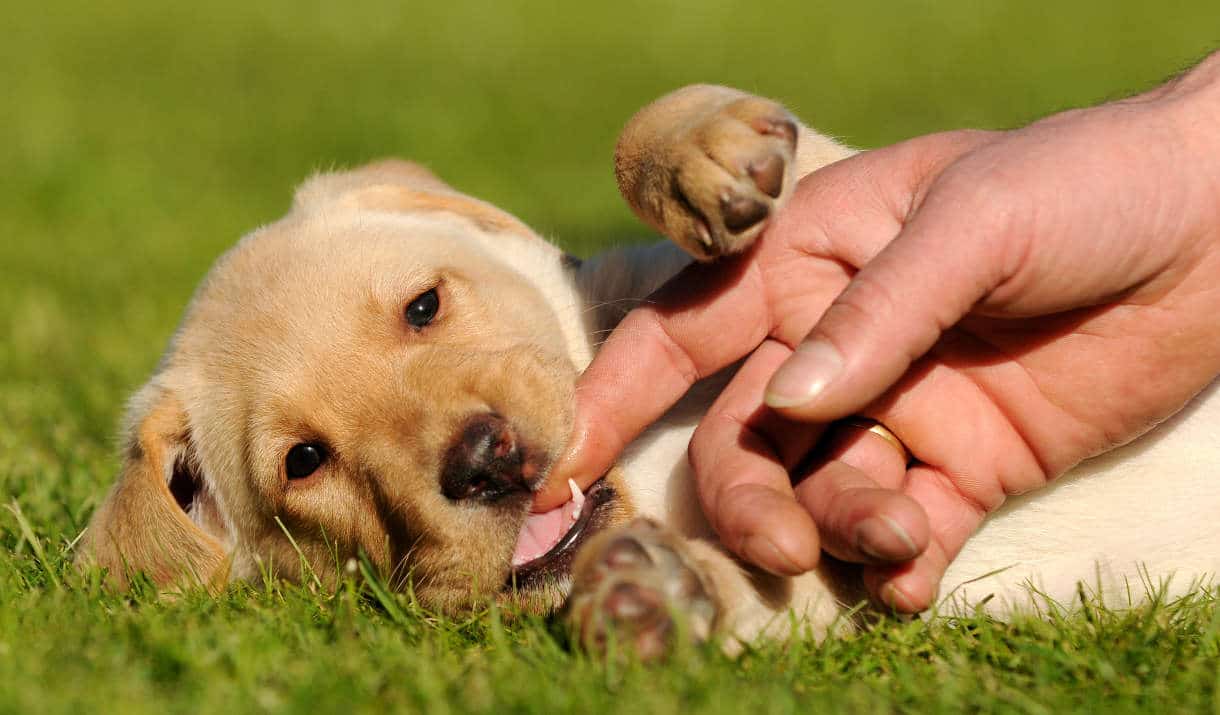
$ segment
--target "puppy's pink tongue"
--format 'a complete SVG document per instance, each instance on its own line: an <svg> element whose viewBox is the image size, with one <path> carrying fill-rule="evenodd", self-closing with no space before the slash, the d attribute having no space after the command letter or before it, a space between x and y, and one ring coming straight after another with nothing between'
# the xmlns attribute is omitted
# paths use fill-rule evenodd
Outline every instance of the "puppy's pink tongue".
<svg viewBox="0 0 1220 715"><path fill-rule="evenodd" d="M572 500L558 507L542 514L530 514L526 520L520 533L512 558L512 567L518 567L540 557L550 551L575 524L581 508Z"/></svg>

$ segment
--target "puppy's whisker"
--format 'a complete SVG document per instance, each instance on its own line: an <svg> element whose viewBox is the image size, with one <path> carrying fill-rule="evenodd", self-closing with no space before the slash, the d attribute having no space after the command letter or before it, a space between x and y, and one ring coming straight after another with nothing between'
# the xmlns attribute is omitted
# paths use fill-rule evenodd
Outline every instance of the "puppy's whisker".
<svg viewBox="0 0 1220 715"><path fill-rule="evenodd" d="M646 298L623 298L603 301L591 304L584 308L582 312L587 313L592 312L609 307L615 307L621 304L629 304L632 308L647 304L654 304L657 302Z"/></svg>
<svg viewBox="0 0 1220 715"><path fill-rule="evenodd" d="M612 328L593 331L589 333L590 342L593 348L598 348L605 344L609 339L609 337L599 340L593 339L598 336L611 334L617 331L626 335L644 335L643 331L630 329Z"/></svg>

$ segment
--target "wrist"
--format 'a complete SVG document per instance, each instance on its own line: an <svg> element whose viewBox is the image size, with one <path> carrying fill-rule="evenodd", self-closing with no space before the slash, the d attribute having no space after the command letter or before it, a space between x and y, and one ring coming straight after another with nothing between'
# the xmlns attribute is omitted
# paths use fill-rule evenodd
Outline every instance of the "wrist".
<svg viewBox="0 0 1220 715"><path fill-rule="evenodd" d="M1193 68L1167 83L1153 92L1153 102L1159 106L1192 144L1203 143L1203 147L1215 148L1220 146L1220 59L1220 51L1210 55ZM1212 159L1201 155L1200 159Z"/></svg>
<svg viewBox="0 0 1220 715"><path fill-rule="evenodd" d="M1184 73L1169 84L1170 89L1183 95L1198 94L1209 96L1214 101L1220 98L1220 50L1206 57L1194 67Z"/></svg>
<svg viewBox="0 0 1220 715"><path fill-rule="evenodd" d="M1220 52L1215 52L1189 71L1164 86L1163 93L1153 101L1172 127L1180 148L1177 152L1179 168L1184 175L1189 176L1193 186L1183 187L1185 194L1192 194L1202 210L1203 225L1198 227L1206 245L1215 246L1220 243Z"/></svg>

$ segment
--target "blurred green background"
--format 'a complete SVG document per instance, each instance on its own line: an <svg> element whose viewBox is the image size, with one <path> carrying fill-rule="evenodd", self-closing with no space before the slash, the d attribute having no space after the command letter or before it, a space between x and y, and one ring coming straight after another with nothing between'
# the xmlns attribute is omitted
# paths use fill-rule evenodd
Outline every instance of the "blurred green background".
<svg viewBox="0 0 1220 715"><path fill-rule="evenodd" d="M609 162L618 127L640 106L670 89L695 81L728 84L782 100L808 123L866 148L949 127L1010 127L1062 108L1092 103L1151 86L1220 46L1220 7L1215 0L1155 3L1139 0L1064 2L874 0L566 3L546 2L238 2L174 3L98 0L86 3L4 3L0 15L0 252L0 493L17 502L35 532L56 554L78 533L115 469L111 437L124 397L148 375L195 284L215 257L247 230L282 215L295 184L312 171L394 154L422 161L459 188L501 205L579 254L615 241L647 235L617 198ZM6 511L0 513L0 592L27 595L30 546ZM0 641L30 640L31 631L15 626L0 631Z"/></svg>
<svg viewBox="0 0 1220 715"><path fill-rule="evenodd" d="M9 451L52 450L52 466L66 461L57 434L105 447L122 397L150 370L186 299L212 259L243 233L285 211L294 184L314 170L395 154L424 162L457 187L499 204L578 253L643 233L617 197L609 165L615 133L636 108L672 88L698 80L727 84L783 100L808 122L857 146L872 147L941 128L1014 126L1046 113L1143 89L1192 63L1220 42L1220 7L1213 0L1155 3L1132 0L1070 2L930 1L643 2L583 3L521 2L239 2L177 3L100 1L47 5L6 3L0 62L0 441L0 464L21 459ZM12 489L15 470L9 465L0 474Z"/></svg>

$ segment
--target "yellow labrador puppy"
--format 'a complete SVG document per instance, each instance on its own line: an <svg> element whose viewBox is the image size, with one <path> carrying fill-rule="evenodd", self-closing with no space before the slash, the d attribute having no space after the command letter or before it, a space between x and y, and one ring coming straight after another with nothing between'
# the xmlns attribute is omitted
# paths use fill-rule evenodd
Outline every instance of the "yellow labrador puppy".
<svg viewBox="0 0 1220 715"><path fill-rule="evenodd" d="M719 547L700 513L684 451L695 424L718 388L705 383L628 450L617 468L565 506L540 516L529 514L531 497L568 440L575 376L591 359L595 337L621 317L624 300L643 298L690 259L671 244L614 252L580 265L507 213L452 189L418 165L387 160L352 171L314 176L299 189L287 217L253 232L219 259L199 288L154 377L131 399L124 432L122 473L88 529L82 553L121 582L138 569L165 586L256 578L266 570L290 578L335 579L340 565L360 552L430 606L453 611L493 597L545 610L562 606L593 647L614 631L645 655L661 654L674 635L672 613L685 612L691 638L787 636L793 611L822 635L861 595L855 571L832 563L797 579L778 579L742 568ZM967 546L945 580L970 602L994 593L988 607L1000 613L1026 602L1029 582L1054 599L1071 601L1079 579L1124 599L1129 581L1168 579L1177 591L1214 570L1220 557L1219 400L1211 389L1180 417L1134 444L1082 466L1052 488L1008 504ZM748 246L799 177L852 152L799 124L781 106L730 89L696 85L664 97L638 114L623 133L616 158L621 188L637 213L699 260Z"/></svg>

